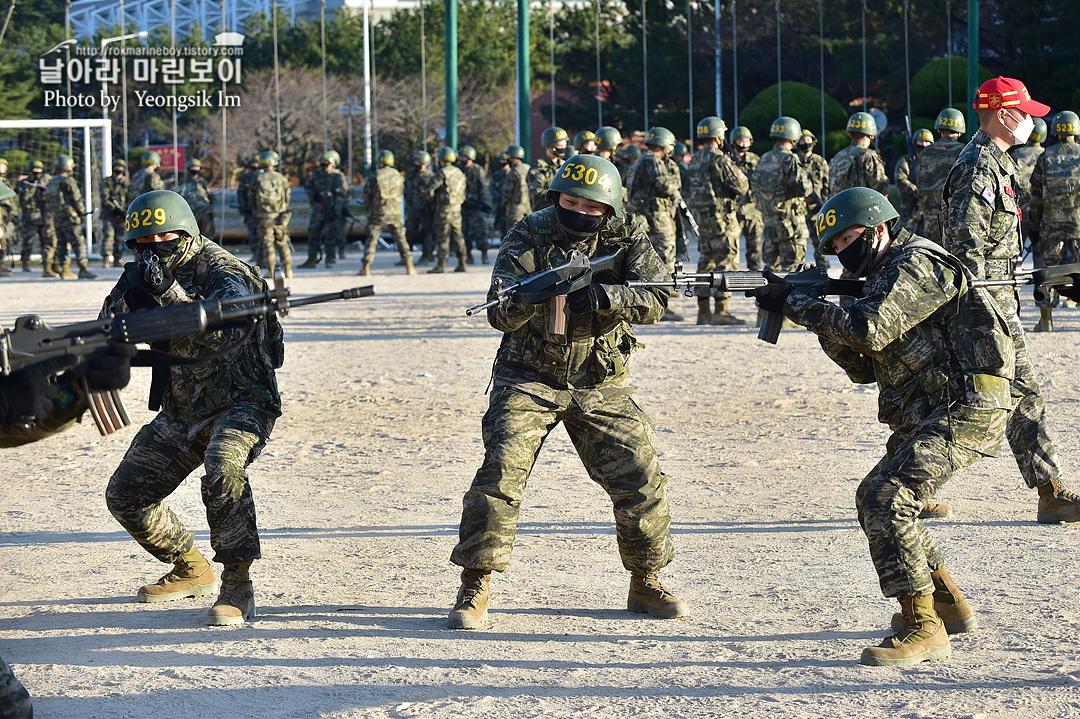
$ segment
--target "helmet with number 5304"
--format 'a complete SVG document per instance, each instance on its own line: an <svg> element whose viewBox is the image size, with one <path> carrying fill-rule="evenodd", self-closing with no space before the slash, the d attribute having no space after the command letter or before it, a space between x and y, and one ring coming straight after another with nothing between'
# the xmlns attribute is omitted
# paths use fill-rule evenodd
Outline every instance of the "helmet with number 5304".
<svg viewBox="0 0 1080 719"><path fill-rule="evenodd" d="M558 203L558 194L563 193L607 205L612 208L615 217L623 218L623 193L620 175L617 169L610 161L596 155L580 154L566 161L550 184L547 195L553 203Z"/></svg>
<svg viewBox="0 0 1080 719"><path fill-rule="evenodd" d="M185 199L177 193L169 190L157 190L145 193L134 199L128 208L125 217L125 246L134 250L137 239L152 235L173 232L197 237L200 233L197 221Z"/></svg>
<svg viewBox="0 0 1080 719"><path fill-rule="evenodd" d="M882 194L872 189L863 187L853 187L838 193L825 203L814 218L819 235L819 249L824 254L837 254L832 239L854 225L872 229L886 222L891 229L899 219L899 213Z"/></svg>

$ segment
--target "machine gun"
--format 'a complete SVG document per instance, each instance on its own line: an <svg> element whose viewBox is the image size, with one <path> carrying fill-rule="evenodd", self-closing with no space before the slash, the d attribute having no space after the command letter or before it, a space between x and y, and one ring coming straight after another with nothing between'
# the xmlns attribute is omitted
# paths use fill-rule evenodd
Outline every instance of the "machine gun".
<svg viewBox="0 0 1080 719"><path fill-rule="evenodd" d="M630 287L650 287L682 290L686 296L692 296L694 288L709 288L722 292L737 292L750 290L767 285L769 281L761 271L717 271L698 273L683 273L681 263L676 263L672 279L661 281L629 281L625 284ZM860 279L832 279L825 269L806 262L793 272L778 274L786 279L798 292L820 298L829 295L843 295L857 298L863 295L864 281ZM758 338L776 345L784 319L782 313L768 312L759 329Z"/></svg>
<svg viewBox="0 0 1080 719"><path fill-rule="evenodd" d="M133 366L163 366L204 362L232 351L250 337L259 318L276 312L283 317L293 307L371 296L375 291L371 285L300 298L290 298L290 290L284 286L284 274L278 269L273 289L240 297L223 299L212 297L207 299L106 316L96 320L53 327L36 315L26 315L16 319L14 328L0 333L0 375L8 375L25 367L49 359L68 357L75 366L84 366L94 352L105 351L109 343L146 344L178 340L190 335L200 335L247 321L249 331L239 342L213 355L189 358L151 350L140 350L132 361ZM91 414L102 436L130 424L130 420L118 391L91 392L84 379L80 379L80 387L87 397Z"/></svg>

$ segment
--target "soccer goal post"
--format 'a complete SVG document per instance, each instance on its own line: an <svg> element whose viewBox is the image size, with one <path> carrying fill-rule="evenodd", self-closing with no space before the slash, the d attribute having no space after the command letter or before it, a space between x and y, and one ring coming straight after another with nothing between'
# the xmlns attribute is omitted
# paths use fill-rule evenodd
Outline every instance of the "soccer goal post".
<svg viewBox="0 0 1080 719"><path fill-rule="evenodd" d="M84 219L84 231L88 257L94 253L95 241L95 218L100 219L98 204L101 180L109 175L112 163L112 149L111 120L102 118L74 118L72 119L46 119L0 120L0 155L9 161L9 176L15 182L27 173L29 164L36 160L43 162L48 173L58 154L69 154L76 160L76 170L82 177L83 199L87 214Z"/></svg>

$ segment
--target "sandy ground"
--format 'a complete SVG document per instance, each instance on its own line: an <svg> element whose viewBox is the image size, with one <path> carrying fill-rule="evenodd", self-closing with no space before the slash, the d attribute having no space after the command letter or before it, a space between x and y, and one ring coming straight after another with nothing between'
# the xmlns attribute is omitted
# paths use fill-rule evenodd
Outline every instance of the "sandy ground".
<svg viewBox="0 0 1080 719"><path fill-rule="evenodd" d="M857 480L879 459L887 432L875 422L876 388L851 385L805 331L784 331L777 347L764 345L750 328L697 327L691 321L640 328L645 347L632 366L641 397L654 420L673 509L677 558L662 576L694 611L689 621L660 621L624 612L628 577L617 558L609 501L587 477L562 429L553 433L534 470L510 571L493 579L492 627L460 633L444 628L459 577L447 558L456 539L461 499L483 454L479 431L490 367L500 336L481 319L463 315L487 290L486 267L463 274L403 276L390 253L379 252L372 279L355 278L357 252L331 270L300 271L292 286L296 296L373 282L373 298L295 310L285 321L288 357L279 375L285 410L264 455L250 468L265 556L253 569L259 617L241 628L205 628L206 599L147 606L133 601L137 588L166 570L131 540L104 507L104 486L138 427L152 416L145 408L150 372L139 369L125 394L136 426L101 439L90 421L46 443L4 452L0 536L0 650L32 693L40 719L220 716L275 718L336 717L1080 717L1079 527L1036 524L1036 494L1024 486L1011 457L984 460L941 490L957 516L932 524L955 576L979 614L980 631L955 638L953 659L907 670L859 666L860 650L884 637L895 604L882 598L852 506ZM1057 311L1057 332L1028 338L1050 409L1050 424L1072 484L1077 485L1080 309ZM91 318L119 271L109 270L99 280L61 283L18 273L0 283L0 324L33 310L55 324ZM169 501L210 552L196 474ZM752 317L751 300L734 300L736 314ZM675 305L692 316L694 301L680 298ZM1028 294L1023 306L1028 326L1035 311Z"/></svg>

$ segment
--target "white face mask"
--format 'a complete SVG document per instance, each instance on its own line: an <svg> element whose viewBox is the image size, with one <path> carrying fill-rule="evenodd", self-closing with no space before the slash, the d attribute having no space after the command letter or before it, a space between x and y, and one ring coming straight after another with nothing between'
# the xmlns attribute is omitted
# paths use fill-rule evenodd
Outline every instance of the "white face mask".
<svg viewBox="0 0 1080 719"><path fill-rule="evenodd" d="M1026 144L1034 128L1033 118L1029 115L1023 120L1018 122L1009 114L1010 119L1013 119L1017 124L1016 128L1011 131L1014 139L1014 145L1022 145Z"/></svg>

